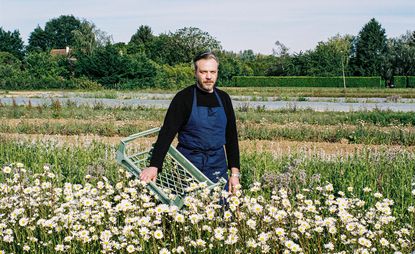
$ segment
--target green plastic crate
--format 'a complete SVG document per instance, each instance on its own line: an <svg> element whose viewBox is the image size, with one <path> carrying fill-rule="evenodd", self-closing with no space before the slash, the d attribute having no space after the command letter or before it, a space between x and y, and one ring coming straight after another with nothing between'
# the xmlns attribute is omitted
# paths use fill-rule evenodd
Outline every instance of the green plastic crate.
<svg viewBox="0 0 415 254"><path fill-rule="evenodd" d="M174 147L170 146L164 161L164 164L162 172L158 174L156 182L150 182L147 184L147 188L154 193L159 200L165 204L174 205L180 208L183 206L185 197L189 194L188 189L192 184L206 182L207 188L212 189L219 185L222 189L226 183L226 179L222 178L216 183L214 183L209 179ZM147 149L129 154L129 150L128 147L130 143L138 138L152 135L159 132L160 128L154 128L149 130L134 134L126 138L122 139L117 152L117 162L125 168L136 177L139 177L142 169L148 167L150 156L152 151L152 147Z"/></svg>

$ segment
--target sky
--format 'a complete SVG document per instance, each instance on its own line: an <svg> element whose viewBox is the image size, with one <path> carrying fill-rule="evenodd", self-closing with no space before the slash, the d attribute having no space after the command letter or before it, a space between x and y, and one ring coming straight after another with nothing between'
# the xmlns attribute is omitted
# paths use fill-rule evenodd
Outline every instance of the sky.
<svg viewBox="0 0 415 254"><path fill-rule="evenodd" d="M73 15L80 19L85 19L93 23L101 30L112 36L114 42L128 42L140 25L147 25L151 27L154 34L173 32L185 27L196 27L208 33L220 42L224 50L237 52L244 50L251 49L256 53L271 54L277 40L289 48L291 53L313 49L318 43L338 34L343 35L347 34L357 35L362 28L371 18L375 18L386 31L388 38L397 37L409 30L415 30L415 0L283 0L206 0L202 1L192 0L68 0L0 0L0 26L7 31L19 30L22 38L26 43L30 34L38 25L44 28L46 22L61 15Z"/></svg>

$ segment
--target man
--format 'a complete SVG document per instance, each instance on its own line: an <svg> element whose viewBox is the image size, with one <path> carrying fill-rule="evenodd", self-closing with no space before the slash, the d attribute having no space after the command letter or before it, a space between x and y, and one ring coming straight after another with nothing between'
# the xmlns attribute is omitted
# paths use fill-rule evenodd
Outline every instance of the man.
<svg viewBox="0 0 415 254"><path fill-rule="evenodd" d="M141 180L147 182L156 180L157 174L162 168L164 158L174 137L178 133L178 144L177 149L212 181L216 182L222 177L229 180L224 189L233 192L239 183L239 175L240 161L235 116L230 98L227 93L216 88L215 84L217 80L219 61L214 52L206 52L196 56L193 62L195 70L196 84L188 87L178 92L171 102L153 150L150 166L142 171L140 175ZM228 177L228 168L232 173Z"/></svg>

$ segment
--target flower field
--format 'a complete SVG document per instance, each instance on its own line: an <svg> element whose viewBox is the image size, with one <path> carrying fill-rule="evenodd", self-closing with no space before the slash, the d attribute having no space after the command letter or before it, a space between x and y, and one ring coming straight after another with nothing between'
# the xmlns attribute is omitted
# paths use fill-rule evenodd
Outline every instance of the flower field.
<svg viewBox="0 0 415 254"><path fill-rule="evenodd" d="M241 148L242 186L234 195L217 189L210 193L202 185L196 186L181 210L158 203L142 184L118 166L114 159L119 139L130 134L161 125L166 110L142 108L107 108L102 105L88 107L52 103L51 105L35 106L0 105L0 253L289 253L412 253L415 249L415 119L414 113L405 113L381 111L340 113L291 110L269 111L248 109L236 109ZM138 140L138 146L151 144L151 139ZM222 198L226 198L225 205L219 205Z"/></svg>

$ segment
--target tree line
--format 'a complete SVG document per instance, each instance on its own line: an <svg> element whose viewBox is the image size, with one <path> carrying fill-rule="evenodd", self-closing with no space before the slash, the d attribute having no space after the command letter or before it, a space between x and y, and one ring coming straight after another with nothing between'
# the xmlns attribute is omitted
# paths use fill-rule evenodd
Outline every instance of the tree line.
<svg viewBox="0 0 415 254"><path fill-rule="evenodd" d="M96 88L100 87L113 88L162 87L181 87L193 82L192 58L196 53L207 50L215 51L220 57L220 84L229 85L233 76L318 76L324 77L345 76L380 76L388 82L393 81L393 76L415 76L415 31L409 31L396 38L387 38L385 30L377 20L373 19L363 26L358 35L337 35L318 43L314 49L291 53L288 47L279 41L275 42L273 53L269 55L259 54L249 49L238 52L228 51L222 48L221 43L207 32L195 27L186 27L170 32L155 35L150 26L140 25L128 43L114 42L111 36L97 28L92 22L69 15L63 15L47 21L44 27L37 26L31 33L28 40L28 45L24 45L18 30L6 31L0 26L0 89L39 88ZM68 55L51 55L51 49L65 49L68 46L71 50Z"/></svg>

